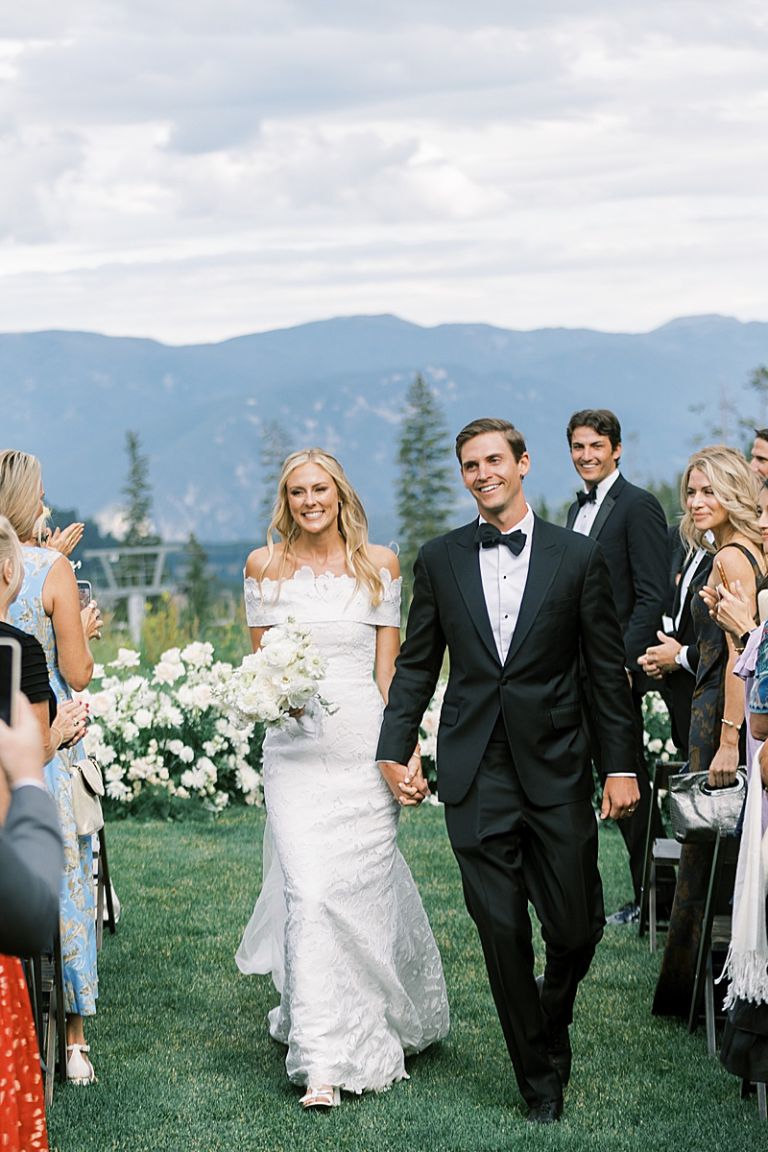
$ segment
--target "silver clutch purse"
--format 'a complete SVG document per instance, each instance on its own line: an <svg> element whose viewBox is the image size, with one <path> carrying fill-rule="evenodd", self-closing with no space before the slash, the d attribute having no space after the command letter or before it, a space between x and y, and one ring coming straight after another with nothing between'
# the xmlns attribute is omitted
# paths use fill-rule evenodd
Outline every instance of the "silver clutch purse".
<svg viewBox="0 0 768 1152"><path fill-rule="evenodd" d="M714 789L709 786L707 772L685 773L671 776L669 780L669 812L675 839L680 842L713 840L718 832L724 835L732 834L736 831L745 799L747 778L746 769L739 767L734 785Z"/></svg>

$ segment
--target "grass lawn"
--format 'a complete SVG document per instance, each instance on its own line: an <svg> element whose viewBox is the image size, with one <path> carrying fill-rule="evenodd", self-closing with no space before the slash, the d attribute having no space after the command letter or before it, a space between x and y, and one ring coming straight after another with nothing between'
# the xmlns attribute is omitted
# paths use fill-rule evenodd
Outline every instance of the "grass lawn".
<svg viewBox="0 0 768 1152"><path fill-rule="evenodd" d="M759 1124L755 1101L740 1102L737 1082L707 1055L703 1030L691 1037L682 1026L652 1019L649 1009L658 963L632 928L609 928L578 999L574 1030L574 1069L562 1123L542 1129L527 1126L493 1008L474 928L464 911L457 869L447 843L440 809L403 814L400 843L413 869L443 955L452 1013L452 1032L445 1043L409 1062L410 1080L379 1096L345 1097L342 1107L326 1114L304 1114L284 1073L284 1050L268 1038L264 1016L277 999L269 978L240 976L232 958L259 887L263 812L236 810L211 823L119 823L109 826L110 865L125 910L115 938L106 937L100 960L101 993L98 1016L88 1031L99 1081L93 1088L58 1088L49 1118L51 1148L61 1152L240 1152L287 1152L342 1149L357 1152L500 1149L637 1150L738 1150L768 1145L768 1128ZM629 895L623 844L615 828L601 830L601 857L609 911Z"/></svg>

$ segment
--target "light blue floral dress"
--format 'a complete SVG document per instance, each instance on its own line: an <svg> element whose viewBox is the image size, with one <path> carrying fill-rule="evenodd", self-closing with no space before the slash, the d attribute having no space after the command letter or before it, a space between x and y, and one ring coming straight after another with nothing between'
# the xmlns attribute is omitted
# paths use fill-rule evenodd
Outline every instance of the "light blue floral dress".
<svg viewBox="0 0 768 1152"><path fill-rule="evenodd" d="M64 975L64 1001L66 1014L95 1015L95 1003L98 993L95 929L95 907L92 872L93 862L91 837L77 836L74 819L69 764L86 755L81 743L73 749L61 749L45 766L46 784L56 803L64 845L65 861L60 900L60 922ZM50 681L58 702L71 699L71 691L59 670L53 625L43 608L43 586L53 563L68 561L56 550L23 545L25 575L21 591L9 610L10 623L38 638L45 652Z"/></svg>

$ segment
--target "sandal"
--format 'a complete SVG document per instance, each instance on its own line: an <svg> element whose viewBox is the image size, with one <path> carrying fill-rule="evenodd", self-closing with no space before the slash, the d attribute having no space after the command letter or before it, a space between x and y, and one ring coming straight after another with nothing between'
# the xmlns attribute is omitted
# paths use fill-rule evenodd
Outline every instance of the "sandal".
<svg viewBox="0 0 768 1152"><path fill-rule="evenodd" d="M93 1066L87 1054L90 1050L89 1045L73 1043L66 1046L67 1055L66 1070L67 1082L78 1085L87 1085L93 1083L96 1078Z"/></svg>
<svg viewBox="0 0 768 1152"><path fill-rule="evenodd" d="M313 1108L328 1108L339 1106L341 1102L340 1090L339 1087L327 1086L316 1088L308 1087L307 1091L299 1102L304 1109Z"/></svg>

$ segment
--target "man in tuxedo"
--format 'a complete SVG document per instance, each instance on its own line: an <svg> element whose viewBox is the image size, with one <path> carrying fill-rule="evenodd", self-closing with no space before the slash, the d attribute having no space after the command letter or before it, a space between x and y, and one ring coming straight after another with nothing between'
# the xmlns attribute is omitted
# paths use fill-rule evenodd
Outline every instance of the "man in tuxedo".
<svg viewBox="0 0 768 1152"><path fill-rule="evenodd" d="M636 746L635 763L641 800L633 817L619 825L628 850L634 898L608 919L610 923L628 923L637 921L642 889L646 833L650 811L650 786L644 751L642 696L652 686L637 661L657 639L666 597L669 552L666 520L658 500L650 493L627 482L618 470L622 449L620 424L614 413L606 409L587 409L574 413L567 426L567 437L574 465L585 486L567 512L567 527L600 542L608 567L611 586L624 641L624 660L632 690ZM590 722L593 758L599 775L606 772L600 730ZM590 704L596 686L592 675L588 675L586 694ZM663 835L659 814L654 810L654 835Z"/></svg>
<svg viewBox="0 0 768 1152"><path fill-rule="evenodd" d="M709 577L713 556L701 547L689 555L680 535L678 526L670 527L671 562L671 606L664 630L657 633L657 643L649 647L637 662L648 675L659 682L659 689L666 703L670 715L672 738L683 759L688 758L691 705L698 663L698 647L691 609L694 584L697 589Z"/></svg>
<svg viewBox="0 0 768 1152"><path fill-rule="evenodd" d="M464 427L455 441L463 482L475 499L480 519L422 545L414 566L414 589L405 639L385 710L377 754L383 775L400 803L417 802L424 793L421 780L410 776L406 766L448 650L449 674L437 738L438 784L450 840L461 870L466 905L478 928L494 999L529 1121L543 1124L559 1119L571 1062L569 1029L578 985L588 970L605 921L597 861L597 827L591 800L593 786L578 672L581 653L596 685L593 704L608 768L600 816L618 819L633 811L637 803L632 712L620 631L613 606L607 568L599 545L533 516L522 490L530 462L522 434L504 419L479 419ZM540 921L547 952L543 980L535 980L529 899Z"/></svg>
<svg viewBox="0 0 768 1152"><path fill-rule="evenodd" d="M750 466L762 479L768 479L768 429L754 429L755 437L751 448L750 461Z"/></svg>

